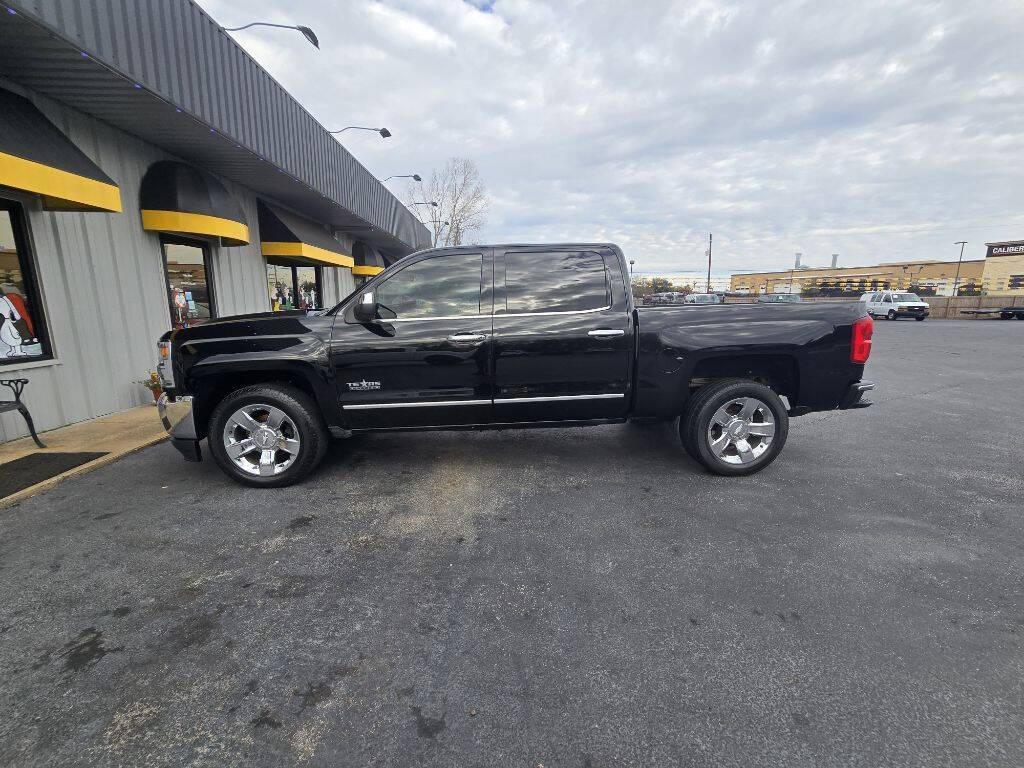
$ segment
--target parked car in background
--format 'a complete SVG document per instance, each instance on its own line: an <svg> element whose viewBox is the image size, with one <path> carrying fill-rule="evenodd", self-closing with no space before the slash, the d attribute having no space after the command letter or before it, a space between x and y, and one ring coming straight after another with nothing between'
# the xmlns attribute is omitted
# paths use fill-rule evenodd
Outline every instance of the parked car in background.
<svg viewBox="0 0 1024 768"><path fill-rule="evenodd" d="M868 314L874 317L884 317L890 320L912 317L918 321L923 321L929 314L929 305L914 293L887 290L876 292L866 293L861 296L860 301L866 304Z"/></svg>
<svg viewBox="0 0 1024 768"><path fill-rule="evenodd" d="M759 303L798 303L802 301L800 294L780 294L763 294L758 296L757 301Z"/></svg>
<svg viewBox="0 0 1024 768"><path fill-rule="evenodd" d="M682 304L685 303L686 294L679 292L664 292L660 293L650 294L646 295L643 302L644 306L656 306Z"/></svg>
<svg viewBox="0 0 1024 768"><path fill-rule="evenodd" d="M790 417L817 411L865 407L862 395L874 385L861 379L871 348L873 322L855 301L765 308L752 304L634 308L625 258L618 246L583 244L473 246L427 250L401 259L326 313L278 312L216 319L195 327L166 333L160 341L160 415L174 445L189 460L200 461L203 438L218 465L237 482L263 487L291 485L309 473L323 458L329 437L381 430L576 426L621 422L631 418L674 420L685 451L710 471L722 475L749 475L772 462L786 443Z"/></svg>
<svg viewBox="0 0 1024 768"><path fill-rule="evenodd" d="M686 304L719 304L724 303L724 298L718 294L710 293L698 294L692 293L685 296L683 303Z"/></svg>

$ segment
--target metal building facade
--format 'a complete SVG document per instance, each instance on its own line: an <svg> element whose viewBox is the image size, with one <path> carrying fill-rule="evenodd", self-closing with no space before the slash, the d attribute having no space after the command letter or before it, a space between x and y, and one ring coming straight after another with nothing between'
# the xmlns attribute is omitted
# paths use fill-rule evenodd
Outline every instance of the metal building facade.
<svg viewBox="0 0 1024 768"><path fill-rule="evenodd" d="M120 187L123 213L49 211L39 196L0 185L0 197L20 203L28 223L29 244L52 350L52 359L0 364L0 378L28 378L25 397L40 431L148 403L152 396L138 382L155 365L155 340L170 327L166 276L159 234L144 229L138 202L140 182L154 162L180 160L216 175L241 207L253 236L248 244L228 248L210 241L214 293L218 316L271 310L266 265L258 232L258 199L281 205L332 231L342 253L354 253L357 242L397 259L430 241L425 227L196 6L186 0L7 3L15 13L0 14L0 88L26 98ZM329 306L356 288L350 268L323 266L322 301ZM0 442L28 434L18 414L0 415Z"/></svg>
<svg viewBox="0 0 1024 768"><path fill-rule="evenodd" d="M398 256L431 244L427 229L368 171L195 3L190 0L7 0L15 15L0 16L0 73L32 90L84 111L208 169L339 228L350 229L382 251Z"/></svg>

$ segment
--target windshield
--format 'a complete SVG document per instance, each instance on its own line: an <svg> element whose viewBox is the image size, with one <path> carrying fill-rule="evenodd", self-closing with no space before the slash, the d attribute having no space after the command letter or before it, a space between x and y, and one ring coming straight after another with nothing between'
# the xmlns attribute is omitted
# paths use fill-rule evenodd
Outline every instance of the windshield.
<svg viewBox="0 0 1024 768"><path fill-rule="evenodd" d="M910 293L897 293L892 295L892 300L895 302L921 302L921 299L916 294Z"/></svg>

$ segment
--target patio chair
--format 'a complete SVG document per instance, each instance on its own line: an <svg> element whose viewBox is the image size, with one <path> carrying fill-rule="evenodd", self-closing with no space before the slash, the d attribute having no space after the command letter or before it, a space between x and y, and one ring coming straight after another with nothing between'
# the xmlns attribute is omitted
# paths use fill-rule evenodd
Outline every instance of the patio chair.
<svg viewBox="0 0 1024 768"><path fill-rule="evenodd" d="M14 396L14 400L0 400L0 413L17 411L21 413L27 425L33 440L39 448L46 448L45 444L38 437L28 408L20 399L25 386L29 383L29 379L0 379L0 384L10 388Z"/></svg>

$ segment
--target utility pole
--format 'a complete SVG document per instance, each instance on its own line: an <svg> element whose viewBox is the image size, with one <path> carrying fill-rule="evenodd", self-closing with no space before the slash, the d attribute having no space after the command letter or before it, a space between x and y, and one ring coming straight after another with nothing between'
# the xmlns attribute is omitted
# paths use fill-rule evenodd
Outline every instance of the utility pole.
<svg viewBox="0 0 1024 768"><path fill-rule="evenodd" d="M711 294L711 275L712 253L712 234L709 232L709 246L707 251L708 259L707 284L706 293Z"/></svg>
<svg viewBox="0 0 1024 768"><path fill-rule="evenodd" d="M957 244L961 245L960 256L958 261L958 265L954 282L952 296L956 298L957 294L959 277L965 245L966 245L967 241L957 241L953 244Z"/></svg>

